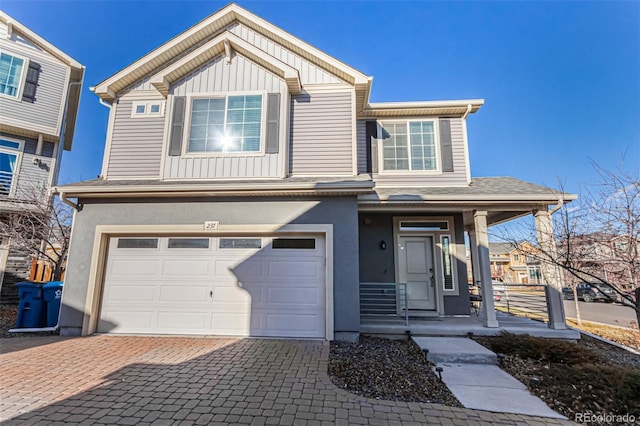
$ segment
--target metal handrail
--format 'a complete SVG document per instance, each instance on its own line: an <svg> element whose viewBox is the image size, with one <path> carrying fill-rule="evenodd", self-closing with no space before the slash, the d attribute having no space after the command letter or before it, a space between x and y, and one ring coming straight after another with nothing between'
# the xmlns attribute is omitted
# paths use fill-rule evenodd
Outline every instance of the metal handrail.
<svg viewBox="0 0 640 426"><path fill-rule="evenodd" d="M542 284L519 284L501 283L498 287L498 293L501 297L501 301L495 301L495 305L497 309L504 310L508 313L519 316L546 321L548 320L548 312L546 295L545 290L546 285ZM500 290L504 287L504 291Z"/></svg>
<svg viewBox="0 0 640 426"><path fill-rule="evenodd" d="M407 292L405 283L386 283L360 282L360 314L364 316L370 315L377 316L399 316L402 312L407 326L409 322Z"/></svg>

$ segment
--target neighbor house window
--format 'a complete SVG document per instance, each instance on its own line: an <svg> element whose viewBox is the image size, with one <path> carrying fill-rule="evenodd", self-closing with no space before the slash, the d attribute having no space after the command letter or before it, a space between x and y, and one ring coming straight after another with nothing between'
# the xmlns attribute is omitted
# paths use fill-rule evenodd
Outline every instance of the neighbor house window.
<svg viewBox="0 0 640 426"><path fill-rule="evenodd" d="M437 165L435 127L435 121L409 121L407 122L389 122L381 123L382 169L386 171L437 171Z"/></svg>
<svg viewBox="0 0 640 426"><path fill-rule="evenodd" d="M21 142L13 141L4 139L0 139L0 195L7 195L11 194L12 185L15 179L20 154Z"/></svg>
<svg viewBox="0 0 640 426"><path fill-rule="evenodd" d="M159 117L163 116L164 106L164 101L135 101L132 106L132 117L137 118L159 116Z"/></svg>
<svg viewBox="0 0 640 426"><path fill-rule="evenodd" d="M20 86L23 78L23 72L25 64L25 60L5 53L0 53L0 94L6 95L11 97L18 98L20 94Z"/></svg>
<svg viewBox="0 0 640 426"><path fill-rule="evenodd" d="M188 153L251 153L260 152L261 148L262 122L262 111L263 99L262 95L242 95L210 98L193 98L191 106L191 116L188 147Z"/></svg>

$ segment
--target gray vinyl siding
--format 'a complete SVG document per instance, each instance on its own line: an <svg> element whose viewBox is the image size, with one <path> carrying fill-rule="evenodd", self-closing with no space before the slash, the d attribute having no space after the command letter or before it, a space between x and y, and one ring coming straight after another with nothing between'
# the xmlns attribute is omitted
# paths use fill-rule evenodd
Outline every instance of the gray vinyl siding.
<svg viewBox="0 0 640 426"><path fill-rule="evenodd" d="M138 177L158 177L160 173L164 132L165 116L157 117L131 118L133 101L145 98L133 93L122 98L115 104L115 116L111 138L110 148L107 158L108 163L107 172L107 178ZM148 95L147 100L157 99L157 94L153 97Z"/></svg>
<svg viewBox="0 0 640 426"><path fill-rule="evenodd" d="M358 166L358 174L363 174L367 173L367 155L366 142L366 121L362 120L357 120L357 144Z"/></svg>
<svg viewBox="0 0 640 426"><path fill-rule="evenodd" d="M33 103L16 100L5 97L0 97L1 120L5 124L49 135L60 136L60 125L61 111L67 87L69 68L53 57L24 43L18 43L12 40L0 39L0 51L12 55L28 59L39 64L41 68L35 100Z"/></svg>
<svg viewBox="0 0 640 426"><path fill-rule="evenodd" d="M416 186L420 185L447 186L459 186L468 185L467 176L465 152L465 145L463 133L462 118L450 118L454 172L448 172L436 174L426 174L412 173L387 175L376 173L373 174L373 179L378 186Z"/></svg>
<svg viewBox="0 0 640 426"><path fill-rule="evenodd" d="M299 56L242 24L238 23L234 23L227 29L232 33L263 50L270 55L298 70L302 84L329 84L342 83L341 80L317 66Z"/></svg>
<svg viewBox="0 0 640 426"><path fill-rule="evenodd" d="M352 101L353 91L332 93L315 93L292 96L291 106L290 133L290 169L292 175L353 175L353 169L353 125L354 115L352 109Z"/></svg>
<svg viewBox="0 0 640 426"><path fill-rule="evenodd" d="M287 90L285 82L278 77L263 68L240 55L236 54L231 64L227 64L222 56L216 58L184 77L172 86L170 93L176 96L185 96L195 93L228 93L246 91L260 91L266 93L282 93L281 102L285 102ZM280 177L284 155L280 154L215 156L195 158L191 157L165 156L164 178L223 178L246 177ZM185 121L185 132L188 132L188 117ZM262 133L266 131L263 125Z"/></svg>
<svg viewBox="0 0 640 426"><path fill-rule="evenodd" d="M0 133L0 138L4 137L13 140L19 140L23 142L21 151L3 148L3 152L12 152L19 153L20 160L16 171L13 178L14 192L13 198L31 199L41 193L41 190L48 188L51 174L57 166L56 159L52 157L55 150L55 144L48 142L44 142L41 155L35 155L37 148L37 140L9 134L5 133ZM33 164L36 158L40 159L40 164Z"/></svg>

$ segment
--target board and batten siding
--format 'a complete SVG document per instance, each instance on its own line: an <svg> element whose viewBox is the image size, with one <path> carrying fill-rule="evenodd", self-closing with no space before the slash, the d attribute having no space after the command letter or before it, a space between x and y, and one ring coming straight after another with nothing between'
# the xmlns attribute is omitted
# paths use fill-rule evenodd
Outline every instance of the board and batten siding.
<svg viewBox="0 0 640 426"><path fill-rule="evenodd" d="M12 40L0 39L0 52L24 58L35 62L41 66L34 103L0 96L0 113L4 124L49 135L59 136L62 112L66 95L70 69L65 65L49 54L23 43L18 43Z"/></svg>
<svg viewBox="0 0 640 426"><path fill-rule="evenodd" d="M352 91L346 92L314 93L306 93L292 97L291 102L290 135L290 169L292 175L353 175L353 125L354 115L352 109Z"/></svg>
<svg viewBox="0 0 640 426"><path fill-rule="evenodd" d="M162 155L166 109L162 117L131 118L133 102L144 100L164 100L157 92L145 91L143 92L130 92L120 98L115 106L115 114L111 136L111 140L108 146L109 152L107 158L107 178L146 177L159 177Z"/></svg>
<svg viewBox="0 0 640 426"><path fill-rule="evenodd" d="M468 186L467 177L465 149L462 118L456 118L450 118L451 138L453 166L453 172L444 172L436 174L422 174L418 173L394 174L387 174L373 173L373 179L377 187L392 186L400 187L423 186Z"/></svg>
<svg viewBox="0 0 640 426"><path fill-rule="evenodd" d="M170 93L176 96L186 96L190 94L205 93L216 93L233 94L233 92L259 91L267 93L281 93L281 102L285 101L287 92L286 83L278 77L239 54L234 54L231 64L227 64L223 56L215 58L178 81L171 88ZM228 178L247 177L251 178L270 177L280 177L284 155L278 153L259 155L220 155L205 157L197 157L165 156L164 178L191 178L195 179L214 178ZM262 128L263 134L266 129Z"/></svg>
<svg viewBox="0 0 640 426"><path fill-rule="evenodd" d="M340 79L280 45L242 24L236 22L228 27L227 30L264 51L270 55L298 70L302 84L332 84L343 83Z"/></svg>

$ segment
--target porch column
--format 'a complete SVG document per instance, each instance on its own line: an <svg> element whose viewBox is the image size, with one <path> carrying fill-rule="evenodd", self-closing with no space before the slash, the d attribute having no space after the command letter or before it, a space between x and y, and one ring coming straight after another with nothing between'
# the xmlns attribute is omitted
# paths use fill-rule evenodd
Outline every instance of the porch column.
<svg viewBox="0 0 640 426"><path fill-rule="evenodd" d="M564 309L562 294L563 280L559 267L550 260L555 259L557 255L552 220L548 210L546 208L543 210L538 210L534 212L538 243L541 249L541 270L543 283L546 284L545 291L547 302L547 308L549 320L548 324L549 328L556 329L566 329L566 319Z"/></svg>
<svg viewBox="0 0 640 426"><path fill-rule="evenodd" d="M480 286L481 281L480 274L480 269L478 261L478 253L477 240L475 232L473 228L468 231L469 242L470 246L471 265L472 275L472 281L475 286Z"/></svg>
<svg viewBox="0 0 640 426"><path fill-rule="evenodd" d="M493 288L491 280L491 276L490 261L488 239L487 223L486 219L487 215L487 211L474 211L474 217L475 251L477 262L482 293L482 307L484 316L483 323L485 327L495 328L499 326L496 315L493 297Z"/></svg>

